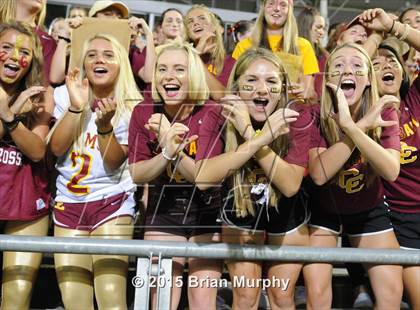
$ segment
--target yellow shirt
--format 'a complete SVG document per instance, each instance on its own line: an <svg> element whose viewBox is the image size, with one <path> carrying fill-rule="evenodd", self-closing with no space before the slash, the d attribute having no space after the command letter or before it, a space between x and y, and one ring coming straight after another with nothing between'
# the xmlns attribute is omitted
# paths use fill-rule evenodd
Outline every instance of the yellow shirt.
<svg viewBox="0 0 420 310"><path fill-rule="evenodd" d="M309 75L314 74L319 72L318 62L314 51L309 41L303 38L298 37L298 47L300 51L301 60L301 64L303 71L303 75ZM248 37L237 44L232 54L232 57L237 60L241 54L245 52L248 49L252 47L252 43L251 38ZM282 35L269 35L268 38L270 47L273 53L277 54L282 52L279 47L279 43L282 38Z"/></svg>

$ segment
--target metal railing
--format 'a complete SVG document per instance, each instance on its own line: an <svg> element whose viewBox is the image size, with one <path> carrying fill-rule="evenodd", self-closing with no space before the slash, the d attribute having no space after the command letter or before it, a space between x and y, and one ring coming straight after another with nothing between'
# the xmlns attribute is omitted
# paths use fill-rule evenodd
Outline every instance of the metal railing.
<svg viewBox="0 0 420 310"><path fill-rule="evenodd" d="M347 248L319 248L309 247L264 245L260 246L219 243L208 244L198 243L138 240L102 239L50 237L17 236L9 235L0 235L0 250L5 251L21 251L28 252L90 254L137 256L137 273L132 282L136 289L135 294L134 309L149 309L150 277L156 277L158 309L170 309L170 295L172 284L172 257L182 257L239 260L271 260L285 262L325 262L336 263L351 262L381 264L420 265L420 251L415 251L396 249L369 249ZM152 264L152 258L157 258L157 264Z"/></svg>

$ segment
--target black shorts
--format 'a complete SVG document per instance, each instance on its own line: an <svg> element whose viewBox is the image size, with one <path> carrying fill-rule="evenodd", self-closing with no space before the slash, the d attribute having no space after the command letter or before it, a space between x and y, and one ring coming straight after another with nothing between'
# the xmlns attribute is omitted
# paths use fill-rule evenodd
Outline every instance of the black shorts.
<svg viewBox="0 0 420 310"><path fill-rule="evenodd" d="M310 215L307 209L307 203L306 194L301 190L298 194L291 198L282 197L277 208L254 203L255 216L249 214L245 217L237 217L233 203L233 199L229 199L222 209L222 219L223 223L230 227L245 230L256 232L265 232L271 235L283 235L291 233L295 231L300 227L308 222Z"/></svg>
<svg viewBox="0 0 420 310"><path fill-rule="evenodd" d="M348 215L331 214L315 208L311 209L311 218L308 225L312 227L320 228L331 232L338 235L342 230L351 237L355 237L365 235L371 235L394 230L389 215L389 210L386 204L382 201L374 208L360 213Z"/></svg>
<svg viewBox="0 0 420 310"><path fill-rule="evenodd" d="M149 198L150 205L146 209L145 232L150 231L163 232L185 237L188 239L193 236L211 233L221 233L220 209L221 203L221 193L217 189L201 192L197 189L191 196L185 195L185 191L181 188L175 193L163 193L153 192Z"/></svg>
<svg viewBox="0 0 420 310"><path fill-rule="evenodd" d="M404 213L397 211L391 209L389 214L393 225L396 236L401 248L406 249L411 249L420 250L420 213Z"/></svg>

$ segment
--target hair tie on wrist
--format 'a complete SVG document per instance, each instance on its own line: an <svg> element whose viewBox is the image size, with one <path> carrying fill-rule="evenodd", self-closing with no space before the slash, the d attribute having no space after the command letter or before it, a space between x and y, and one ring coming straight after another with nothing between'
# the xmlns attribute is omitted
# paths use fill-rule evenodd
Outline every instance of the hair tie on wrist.
<svg viewBox="0 0 420 310"><path fill-rule="evenodd" d="M113 132L113 127L111 127L111 129L105 132L100 132L102 131L97 130L98 135L104 135L102 136L108 135Z"/></svg>
<svg viewBox="0 0 420 310"><path fill-rule="evenodd" d="M82 110L72 110L69 106L68 110L69 112L75 114L79 114L83 112L83 108Z"/></svg>

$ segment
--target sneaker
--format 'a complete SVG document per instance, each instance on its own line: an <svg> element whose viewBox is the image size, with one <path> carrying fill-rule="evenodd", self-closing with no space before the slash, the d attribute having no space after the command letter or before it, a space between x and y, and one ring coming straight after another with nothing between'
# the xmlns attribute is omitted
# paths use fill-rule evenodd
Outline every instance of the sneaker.
<svg viewBox="0 0 420 310"><path fill-rule="evenodd" d="M363 293L359 293L353 304L353 308L371 308L373 307L373 303L371 297L365 292L361 292Z"/></svg>
<svg viewBox="0 0 420 310"><path fill-rule="evenodd" d="M296 286L295 291L294 297L295 301L295 306L305 305L306 303L306 296L305 287L303 286Z"/></svg>

